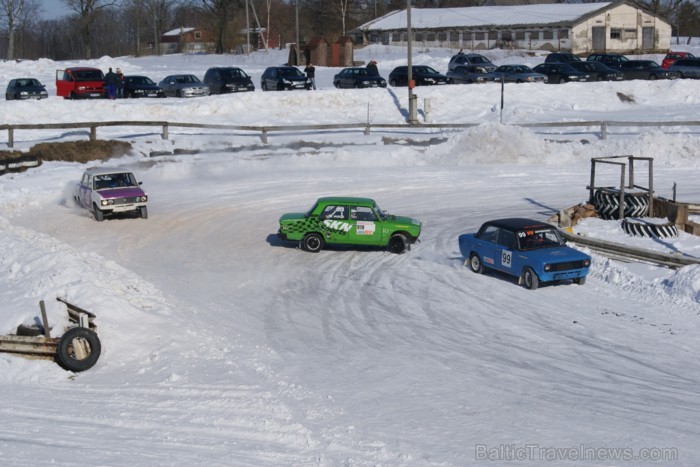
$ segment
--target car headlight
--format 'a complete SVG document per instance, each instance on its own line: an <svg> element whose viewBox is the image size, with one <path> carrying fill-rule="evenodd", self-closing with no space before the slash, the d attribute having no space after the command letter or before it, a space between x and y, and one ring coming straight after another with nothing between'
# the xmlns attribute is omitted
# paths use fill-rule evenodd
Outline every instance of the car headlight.
<svg viewBox="0 0 700 467"><path fill-rule="evenodd" d="M112 199L105 199L101 200L101 206L106 206L114 204L114 200Z"/></svg>
<svg viewBox="0 0 700 467"><path fill-rule="evenodd" d="M24 91L21 91L20 94L21 96L25 96L28 95L28 92Z"/></svg>
<svg viewBox="0 0 700 467"><path fill-rule="evenodd" d="M136 199L141 202L146 202L148 197L145 195L144 195L139 198Z"/></svg>
<svg viewBox="0 0 700 467"><path fill-rule="evenodd" d="M549 264L545 264L543 268L545 272L549 272L551 269L551 265Z"/></svg>
<svg viewBox="0 0 700 467"><path fill-rule="evenodd" d="M370 83L370 81L362 81L361 84L365 85L369 85Z"/></svg>
<svg viewBox="0 0 700 467"><path fill-rule="evenodd" d="M84 86L79 86L76 88L80 91L83 91L87 88Z"/></svg>
<svg viewBox="0 0 700 467"><path fill-rule="evenodd" d="M435 80L432 78L425 78L424 81L428 83L435 83Z"/></svg>
<svg viewBox="0 0 700 467"><path fill-rule="evenodd" d="M585 259L583 263L584 267L589 267L591 262L591 260L589 259Z"/></svg>
<svg viewBox="0 0 700 467"><path fill-rule="evenodd" d="M289 80L285 79L282 79L283 84L289 85L292 84Z"/></svg>
<svg viewBox="0 0 700 467"><path fill-rule="evenodd" d="M133 91L135 92L133 93L141 94L145 92L145 91L141 89L137 89Z"/></svg>

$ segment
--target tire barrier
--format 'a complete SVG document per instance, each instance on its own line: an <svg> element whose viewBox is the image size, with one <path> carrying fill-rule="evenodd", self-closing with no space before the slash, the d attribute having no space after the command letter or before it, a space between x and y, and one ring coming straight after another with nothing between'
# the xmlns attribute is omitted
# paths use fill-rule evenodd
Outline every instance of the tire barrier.
<svg viewBox="0 0 700 467"><path fill-rule="evenodd" d="M657 224L638 219L627 218L622 220L621 224L624 231L629 235L638 237L661 238L669 238L678 236L678 231L677 226L673 223L669 222L661 224Z"/></svg>
<svg viewBox="0 0 700 467"><path fill-rule="evenodd" d="M36 167L42 164L41 163L36 156L22 155L24 156L12 157L0 157L0 174L21 172L31 167Z"/></svg>
<svg viewBox="0 0 700 467"><path fill-rule="evenodd" d="M594 204L601 218L608 220L619 219L619 211L620 191L611 189L599 189L594 192ZM623 198L623 217L642 217L647 215L649 206L648 194L644 193L624 193Z"/></svg>

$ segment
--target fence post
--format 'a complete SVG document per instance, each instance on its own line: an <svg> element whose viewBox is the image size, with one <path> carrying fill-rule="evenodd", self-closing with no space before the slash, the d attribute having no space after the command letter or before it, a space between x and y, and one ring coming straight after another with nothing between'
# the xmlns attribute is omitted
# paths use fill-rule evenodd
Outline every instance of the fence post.
<svg viewBox="0 0 700 467"><path fill-rule="evenodd" d="M602 140L606 140L607 138L607 122L603 121L605 122L601 122L601 138Z"/></svg>
<svg viewBox="0 0 700 467"><path fill-rule="evenodd" d="M13 148L14 144L14 129L12 128L8 128L8 146L9 148Z"/></svg>
<svg viewBox="0 0 700 467"><path fill-rule="evenodd" d="M268 144L268 138L267 134L268 134L266 127L262 129L261 139L263 144Z"/></svg>
<svg viewBox="0 0 700 467"><path fill-rule="evenodd" d="M168 129L168 124L163 124L162 129L162 138L163 140L167 140L169 138Z"/></svg>
<svg viewBox="0 0 700 467"><path fill-rule="evenodd" d="M91 142L95 142L96 140L96 125L95 127L94 125L90 127L90 140Z"/></svg>

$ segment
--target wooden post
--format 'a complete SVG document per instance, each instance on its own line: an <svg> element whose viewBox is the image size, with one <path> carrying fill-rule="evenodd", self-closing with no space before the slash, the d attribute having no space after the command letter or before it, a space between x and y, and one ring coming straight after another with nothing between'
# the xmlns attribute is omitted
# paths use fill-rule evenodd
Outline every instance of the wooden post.
<svg viewBox="0 0 700 467"><path fill-rule="evenodd" d="M263 128L262 131L261 139L263 144L268 144L267 128Z"/></svg>
<svg viewBox="0 0 700 467"><path fill-rule="evenodd" d="M601 125L601 138L602 140L606 140L607 138L607 122L602 122Z"/></svg>
<svg viewBox="0 0 700 467"><path fill-rule="evenodd" d="M625 164L621 165L620 183L619 206L619 219L624 219L624 195L625 189L624 191L625 183L624 184L625 176Z"/></svg>
<svg viewBox="0 0 700 467"><path fill-rule="evenodd" d="M14 129L12 128L8 128L8 146L9 148L13 148L14 146Z"/></svg>
<svg viewBox="0 0 700 467"><path fill-rule="evenodd" d="M96 140L96 126L91 126L90 129L90 140L91 142L95 142Z"/></svg>
<svg viewBox="0 0 700 467"><path fill-rule="evenodd" d="M44 335L46 338L50 338L50 331L44 302L42 299L40 302L40 306L42 318L42 321L44 329Z"/></svg>
<svg viewBox="0 0 700 467"><path fill-rule="evenodd" d="M629 182L628 187L631 189L635 188L634 187L634 156L629 155L631 156L628 156L629 166Z"/></svg>
<svg viewBox="0 0 700 467"><path fill-rule="evenodd" d="M168 124L164 124L162 127L162 138L163 140L167 140L169 138L168 129Z"/></svg>
<svg viewBox="0 0 700 467"><path fill-rule="evenodd" d="M653 218L654 214L654 197L653 174L653 158L650 158L648 164L649 162L649 184L648 188L649 194L649 205L648 216Z"/></svg>
<svg viewBox="0 0 700 467"><path fill-rule="evenodd" d="M594 192L595 168L596 162L595 158L591 158L591 172L590 176L589 197L589 204L594 204Z"/></svg>

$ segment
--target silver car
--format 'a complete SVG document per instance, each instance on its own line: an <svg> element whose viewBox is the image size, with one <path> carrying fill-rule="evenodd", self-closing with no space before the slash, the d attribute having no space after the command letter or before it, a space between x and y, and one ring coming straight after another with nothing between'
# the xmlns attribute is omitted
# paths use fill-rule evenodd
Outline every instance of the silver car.
<svg viewBox="0 0 700 467"><path fill-rule="evenodd" d="M183 97L190 97L207 96L211 93L209 87L200 80L197 76L188 74L169 75L159 82L158 86L162 89L166 96Z"/></svg>
<svg viewBox="0 0 700 467"><path fill-rule="evenodd" d="M686 58L684 59L680 59L674 62L668 69L675 72L679 73L680 78L691 78L700 79L700 59L696 58Z"/></svg>

